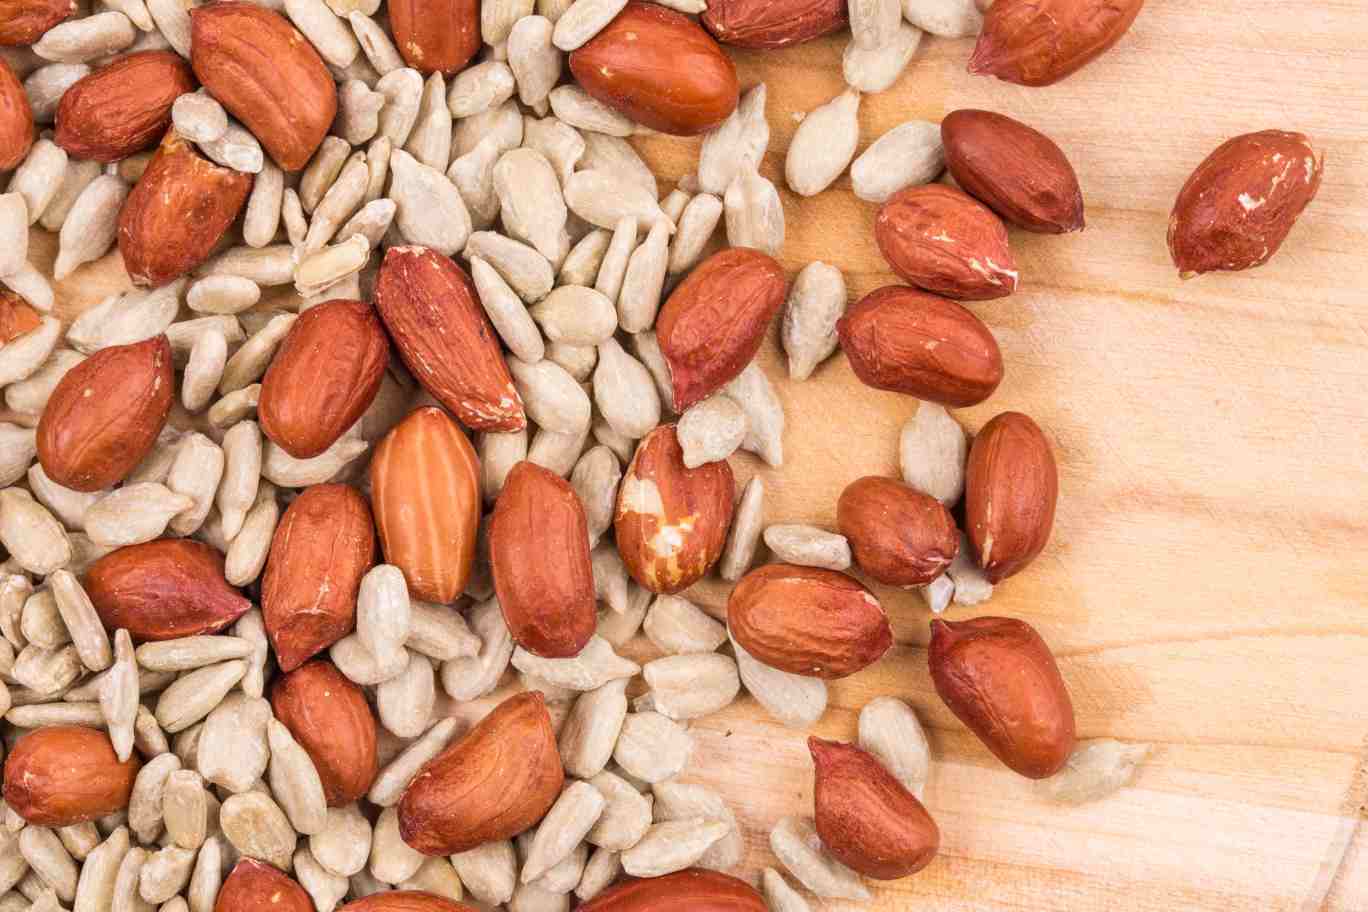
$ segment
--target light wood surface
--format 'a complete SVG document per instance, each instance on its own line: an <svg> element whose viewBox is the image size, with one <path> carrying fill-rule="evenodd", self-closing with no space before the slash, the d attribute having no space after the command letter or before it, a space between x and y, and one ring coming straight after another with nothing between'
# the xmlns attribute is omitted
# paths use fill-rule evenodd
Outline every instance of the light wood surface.
<svg viewBox="0 0 1368 912"><path fill-rule="evenodd" d="M1358 0L1289 4L1272 0L1150 0L1130 34L1110 53L1058 87L1026 90L963 73L972 42L928 38L895 89L864 100L861 148L898 123L972 106L998 110L1037 126L1066 149L1084 185L1089 229L1063 238L1012 233L1023 289L1006 300L972 306L996 332L1007 362L1006 382L988 404L957 413L972 431L1007 408L1032 414L1054 442L1062 476L1058 517L1050 546L1029 570L1004 584L982 612L1027 618L1054 648L1074 697L1080 736L1150 742L1155 751L1130 789L1096 804L1066 810L1039 801L1029 783L1002 768L938 702L924 664L928 614L918 596L880 590L894 620L897 647L881 664L832 687L831 706L815 733L851 740L859 707L878 694L906 697L927 725L936 758L926 800L944 835L940 857L917 877L877 887L874 903L813 902L822 909L1345 912L1368 911L1368 689L1368 281L1368 7ZM1213 147L1232 135L1265 128L1301 129L1329 152L1323 189L1276 259L1256 271L1179 282L1163 244L1169 206L1188 173ZM772 338L763 360L787 407L786 466L768 471L767 520L834 524L834 502L845 484L866 473L895 474L898 430L917 402L860 386L839 353L805 384L789 383ZM811 812L812 786L804 733L779 726L745 696L728 711L694 725L698 748L687 778L715 785L734 805L748 837L747 877L773 862L766 835L780 815ZM845 271L853 299L893 280L870 238L875 207L854 199L847 180L811 201L785 194L790 271L820 257ZM842 37L770 54L736 53L743 86L767 79L772 140L765 171L778 184L796 117L840 92ZM666 182L693 169L698 142L655 137L638 143ZM84 269L59 289L68 316L117 283L117 264ZM726 590L710 583L692 593L720 614ZM733 461L742 479L757 465L747 456Z"/></svg>

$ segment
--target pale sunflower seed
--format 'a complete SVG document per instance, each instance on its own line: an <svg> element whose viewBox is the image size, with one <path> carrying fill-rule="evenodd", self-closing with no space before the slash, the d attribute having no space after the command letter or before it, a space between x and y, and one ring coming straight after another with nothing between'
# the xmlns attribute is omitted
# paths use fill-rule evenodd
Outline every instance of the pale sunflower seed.
<svg viewBox="0 0 1368 912"><path fill-rule="evenodd" d="M634 131L634 124L626 117L588 95L583 89L574 85L564 85L552 90L548 96L551 109L559 119L580 130L602 133L618 137L631 136Z"/></svg>
<svg viewBox="0 0 1368 912"><path fill-rule="evenodd" d="M862 46L855 40L849 41L843 54L842 66L845 82L852 88L864 93L879 93L891 88L910 62L916 51L922 36L922 30L904 22L900 23L887 43L871 48Z"/></svg>
<svg viewBox="0 0 1368 912"><path fill-rule="evenodd" d="M113 490L89 508L85 518L85 531L97 545L122 547L151 541L161 536L174 516L182 512L193 508L195 504L193 497L173 491L165 485L152 483L136 483Z"/></svg>
<svg viewBox="0 0 1368 912"><path fill-rule="evenodd" d="M788 358L790 378L797 380L808 379L818 365L833 353L838 344L836 323L846 310L847 293L844 278L839 270L820 261L814 261L801 270L791 286L785 307L781 329L781 341Z"/></svg>
<svg viewBox="0 0 1368 912"><path fill-rule="evenodd" d="M701 867L721 871L728 871L741 863L745 854L745 842L737 820L729 805L713 790L701 785L672 782L660 782L651 787L654 798L653 812L655 821L660 822L701 818L724 823L727 828L727 833L705 851L696 864Z"/></svg>
<svg viewBox="0 0 1368 912"><path fill-rule="evenodd" d="M725 193L738 175L758 168L768 147L770 132L765 113L767 90L765 83L760 83L742 97L738 106L720 126L705 136L700 151L697 179L702 190L719 197Z"/></svg>
<svg viewBox="0 0 1368 912"><path fill-rule="evenodd" d="M882 203L901 189L934 181L944 168L944 151L938 124L924 121L910 121L894 128L875 141L852 163L850 171L853 190L861 200Z"/></svg>
<svg viewBox="0 0 1368 912"><path fill-rule="evenodd" d="M626 216L636 217L639 226L650 227L661 221L672 234L675 226L661 208L654 194L648 191L627 174L619 170L604 170L590 169L576 171L567 182L564 191L566 205L587 222L598 227L613 228Z"/></svg>
<svg viewBox="0 0 1368 912"><path fill-rule="evenodd" d="M8 188L8 193L17 193L24 199L29 225L36 224L61 187L68 162L68 154L49 139L38 139L33 145L24 161L13 171ZM49 34L81 24L77 22L67 22L50 29ZM80 22L90 22L101 17L96 16Z"/></svg>
<svg viewBox="0 0 1368 912"><path fill-rule="evenodd" d="M781 200L774 185L755 170L751 169L739 173L725 192L724 205L727 238L731 246L756 248L772 256L777 255L783 244L785 233L785 218Z"/></svg>
<svg viewBox="0 0 1368 912"><path fill-rule="evenodd" d="M502 489L509 471L518 463L526 458L528 443L527 430L508 433L483 432L477 436L477 450L480 463L483 498L487 505L493 505Z"/></svg>
<svg viewBox="0 0 1368 912"><path fill-rule="evenodd" d="M163 829L163 802L165 785L172 772L181 769L182 764L180 758L174 754L163 754L148 761L139 771L135 779L128 806L128 826L141 844L149 844L157 840Z"/></svg>
<svg viewBox="0 0 1368 912"><path fill-rule="evenodd" d="M55 389L67 372L86 359L82 354L66 349L58 349L53 351L39 367L23 380L8 385L4 392L6 405L14 411L36 416L42 412Z"/></svg>
<svg viewBox="0 0 1368 912"><path fill-rule="evenodd" d="M809 726L821 718L827 706L828 694L826 683L822 679L798 675L776 669L758 661L732 639L731 641L741 679L747 690L772 716L784 724L797 728Z"/></svg>
<svg viewBox="0 0 1368 912"><path fill-rule="evenodd" d="M78 867L54 831L45 827L29 825L18 834L18 845L20 854L40 881L50 889L65 903L70 903L75 897L78 879Z"/></svg>
<svg viewBox="0 0 1368 912"><path fill-rule="evenodd" d="M629 333L644 331L653 325L660 306L669 257L669 223L661 219L652 226L644 242L634 250L627 264L617 302L617 310L622 328Z"/></svg>
<svg viewBox="0 0 1368 912"><path fill-rule="evenodd" d="M74 912L103 912L112 907L115 884L121 865L130 845L128 829L121 825L87 856L82 867L72 908Z"/></svg>
<svg viewBox="0 0 1368 912"><path fill-rule="evenodd" d="M783 436L786 422L783 407L765 373L756 362L752 363L722 389L724 393L738 403L746 414L748 431L740 447L757 455L770 466L779 467L783 466Z"/></svg>
<svg viewBox="0 0 1368 912"><path fill-rule="evenodd" d="M473 700L492 691L509 665L514 646L497 600L491 599L472 608L469 619L471 630L482 641L477 656L459 658L443 662L440 672L443 689L452 699L460 701Z"/></svg>
<svg viewBox="0 0 1368 912"><path fill-rule="evenodd" d="M735 662L728 656L715 653L695 653L667 656L648 663L643 667L643 674L650 689L654 710L671 719L686 720L704 717L719 711L732 703L740 689L740 680Z"/></svg>
<svg viewBox="0 0 1368 912"><path fill-rule="evenodd" d="M555 87L561 76L563 65L563 54L553 42L553 31L556 27L546 18L533 15L524 17L515 23L509 33L507 42L508 64L516 77L520 101L531 108L545 103L551 90Z"/></svg>
<svg viewBox="0 0 1368 912"><path fill-rule="evenodd" d="M0 346L0 386L11 384L26 379L38 371L54 350L61 332L61 323L52 317L43 317L38 327Z"/></svg>
<svg viewBox="0 0 1368 912"><path fill-rule="evenodd" d="M73 322L66 335L67 342L82 353L89 354L104 348L144 341L167 331L176 317L180 304L180 296L187 283L182 279L148 292L134 291L109 297L96 306L84 312ZM186 346L187 355L193 342Z"/></svg>
<svg viewBox="0 0 1368 912"><path fill-rule="evenodd" d="M381 724L397 737L412 738L422 733L435 707L435 683L432 665L428 657L418 654L411 654L403 672L388 680L380 683L376 689L376 707Z"/></svg>
<svg viewBox="0 0 1368 912"><path fill-rule="evenodd" d="M811 817L790 816L780 820L771 831L770 846L775 855L788 871L811 892L823 898L863 901L870 899L870 893L856 873L830 856L824 849Z"/></svg>
<svg viewBox="0 0 1368 912"><path fill-rule="evenodd" d="M512 841L504 840L485 843L473 849L450 856L450 860L465 887L476 901L490 905L506 903L512 896L517 884L517 857Z"/></svg>
<svg viewBox="0 0 1368 912"><path fill-rule="evenodd" d="M203 719L216 707L244 675L246 664L241 659L227 661L188 672L167 688L159 697L155 711L157 721L167 733L176 733Z"/></svg>
<svg viewBox="0 0 1368 912"><path fill-rule="evenodd" d="M879 697L866 704L859 714L858 741L860 748L875 756L908 791L920 798L924 790L930 768L930 747L923 729L913 710L904 701L891 697Z"/></svg>
<svg viewBox="0 0 1368 912"><path fill-rule="evenodd" d="M762 873L762 887L765 900L771 912L811 912L809 904L774 868L766 867Z"/></svg>
<svg viewBox="0 0 1368 912"><path fill-rule="evenodd" d="M439 721L418 738L408 745L386 765L381 768L367 796L368 800L381 807L390 807L397 803L408 783L421 767L445 748L455 734L458 722L450 717Z"/></svg>
<svg viewBox="0 0 1368 912"><path fill-rule="evenodd" d="M571 474L570 481L584 508L592 548L612 525L618 488L622 473L617 457L607 447L597 446L587 451L580 458Z"/></svg>
<svg viewBox="0 0 1368 912"><path fill-rule="evenodd" d="M452 116L447 104L445 79L441 73L431 73L425 82L414 125L403 148L421 163L438 171L444 171L450 165L453 128Z"/></svg>
<svg viewBox="0 0 1368 912"><path fill-rule="evenodd" d="M624 872L635 877L656 877L682 870L695 864L710 847L728 833L727 823L719 821L710 821L700 817L683 820L673 820L654 824L636 845L622 853L620 859Z"/></svg>
<svg viewBox="0 0 1368 912"><path fill-rule="evenodd" d="M707 193L700 193L691 198L678 219L678 229L671 245L667 270L670 275L685 273L697 264L721 220L724 209L722 200L717 196Z"/></svg>
<svg viewBox="0 0 1368 912"><path fill-rule="evenodd" d="M21 568L38 575L47 575L67 564L71 557L71 547L63 528L56 518L26 491L19 488L0 489L0 542Z"/></svg>
<svg viewBox="0 0 1368 912"><path fill-rule="evenodd" d="M498 106L461 120L455 124L453 134L454 156L464 156L486 139L490 139L499 154L521 146L523 137L523 116L516 100L511 99Z"/></svg>
<svg viewBox="0 0 1368 912"><path fill-rule="evenodd" d="M956 604L970 606L979 604L991 598L994 591L994 587L974 558L974 554L965 535L961 533L959 550L945 573L954 582L954 592L953 599Z"/></svg>
<svg viewBox="0 0 1368 912"><path fill-rule="evenodd" d="M236 850L243 856L264 861L286 871L290 869L296 842L296 834L285 814L271 798L260 792L247 792L232 796L223 802L220 812L220 825L223 833Z"/></svg>
<svg viewBox="0 0 1368 912"><path fill-rule="evenodd" d="M59 232L77 199L87 186L104 172L98 162L68 160L59 188L47 205L39 221L43 228L50 232ZM53 63L52 67L64 67L69 65ZM22 269L28 263L21 263L18 268ZM8 279L11 274L0 272Z"/></svg>
<svg viewBox="0 0 1368 912"><path fill-rule="evenodd" d="M536 656L519 647L514 651L512 663L519 670L542 678L555 685L579 691L594 690L615 679L633 676L641 670L637 664L617 655L606 641L594 636L579 654L572 658L549 659Z"/></svg>
<svg viewBox="0 0 1368 912"><path fill-rule="evenodd" d="M173 845L161 848L147 858L141 870L139 892L144 901L154 904L165 902L171 899L188 885L196 855L194 851Z"/></svg>
<svg viewBox="0 0 1368 912"><path fill-rule="evenodd" d="M823 568L840 571L848 569L851 564L851 554L849 542L844 536L811 526L799 524L777 524L767 527L764 533L764 541L777 558L786 563Z"/></svg>
<svg viewBox="0 0 1368 912"><path fill-rule="evenodd" d="M348 879L328 871L316 861L307 847L300 847L294 854L294 870L296 878L309 894L317 912L332 912L346 895L349 889Z"/></svg>
<svg viewBox="0 0 1368 912"><path fill-rule="evenodd" d="M585 150L577 166L577 170L586 171L590 170L614 172L639 186L653 198L657 197L658 191L656 179L650 167L631 144L626 139L601 132L584 132Z"/></svg>
<svg viewBox="0 0 1368 912"><path fill-rule="evenodd" d="M330 481L346 466L370 448L365 440L344 435L323 453L309 459L295 459L271 440L266 442L262 465L262 476L279 487L292 488L301 488Z"/></svg>
<svg viewBox="0 0 1368 912"><path fill-rule="evenodd" d="M576 701L560 732L558 744L564 765L570 775L587 780L602 772L611 758L627 712L625 690L628 680L624 678L609 682L595 690L584 693Z"/></svg>
<svg viewBox="0 0 1368 912"><path fill-rule="evenodd" d="M69 88L92 72L91 67L83 63L49 63L36 69L23 79L23 88L33 114L34 122L38 124L52 124L62 97ZM0 270L0 275L6 274L6 270Z"/></svg>
<svg viewBox="0 0 1368 912"><path fill-rule="evenodd" d="M395 70L403 68L404 62L384 28L358 9L353 9L346 15L361 50L377 73L383 76Z"/></svg>
<svg viewBox="0 0 1368 912"><path fill-rule="evenodd" d="M553 288L555 274L550 262L532 247L494 232L480 231L471 235L464 254L469 258L480 257L494 268L523 300L530 303L544 298Z"/></svg>
<svg viewBox="0 0 1368 912"><path fill-rule="evenodd" d="M1133 779L1139 766L1149 755L1151 748L1149 744L1126 744L1109 738L1080 742L1062 770L1054 776L1036 783L1037 792L1050 801L1067 804L1078 804L1100 800L1127 786Z"/></svg>
<svg viewBox="0 0 1368 912"><path fill-rule="evenodd" d="M222 334L215 330L203 335L195 342L183 374L181 393L182 404L189 413L194 414L206 409L222 379L228 356L228 345Z"/></svg>
<svg viewBox="0 0 1368 912"><path fill-rule="evenodd" d="M645 635L666 654L673 655L715 652L727 638L726 628L687 599L672 595L659 595L655 600L643 624Z"/></svg>
<svg viewBox="0 0 1368 912"><path fill-rule="evenodd" d="M575 782L563 791L541 822L533 838L520 877L523 884L530 883L540 877L570 854L599 819L605 806L604 796L588 782Z"/></svg>
<svg viewBox="0 0 1368 912"><path fill-rule="evenodd" d="M684 770L693 751L693 739L683 727L661 714L654 712L636 712L627 716L614 751L614 760L628 773L647 782L653 783L674 777Z"/></svg>
<svg viewBox="0 0 1368 912"><path fill-rule="evenodd" d="M338 876L350 877L364 869L369 856L372 838L371 825L353 803L344 807L328 809L324 829L309 836L309 848L315 860L325 869Z"/></svg>
<svg viewBox="0 0 1368 912"><path fill-rule="evenodd" d="M748 419L740 405L729 396L717 394L687 409L680 418L677 427L677 436L683 452L683 461L686 467L692 469L708 463L724 460L739 448L745 439L748 431Z"/></svg>
<svg viewBox="0 0 1368 912"><path fill-rule="evenodd" d="M530 315L540 327L547 340L585 346L601 344L610 339L618 328L618 315L611 301L595 289L583 286L561 285L530 309Z"/></svg>
<svg viewBox="0 0 1368 912"><path fill-rule="evenodd" d="M464 69L452 78L447 97L448 108L454 118L464 118L485 112L502 105L512 97L517 87L513 72L507 63L500 61L486 61Z"/></svg>

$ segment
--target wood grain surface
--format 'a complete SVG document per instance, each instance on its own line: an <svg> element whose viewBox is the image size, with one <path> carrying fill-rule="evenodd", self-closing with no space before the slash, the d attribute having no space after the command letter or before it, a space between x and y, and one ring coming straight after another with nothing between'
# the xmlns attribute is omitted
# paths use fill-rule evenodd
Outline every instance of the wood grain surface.
<svg viewBox="0 0 1368 912"><path fill-rule="evenodd" d="M1042 129L1067 151L1085 187L1088 230L1061 238L1012 232L1023 288L1009 299L971 306L996 332L1007 362L1007 379L989 403L957 414L972 431L1008 408L1033 415L1056 445L1062 490L1053 541L1031 569L1003 584L982 612L1027 618L1054 648L1074 697L1080 735L1151 743L1155 750L1132 787L1102 802L1068 810L1047 804L976 742L935 697L925 666L928 614L918 596L884 590L898 644L882 663L832 687L830 708L815 733L852 740L859 707L878 694L906 697L927 725L935 756L926 802L943 830L941 856L917 877L877 887L874 903L814 902L829 910L1058 910L1363 912L1368 909L1368 687L1368 280L1368 5L1352 0L1291 4L1269 0L1149 0L1132 31L1113 51L1059 86L1027 90L964 73L971 42L928 38L895 89L863 101L861 149L896 124L974 106L1001 111ZM1226 137L1267 127L1306 131L1328 154L1322 191L1271 264L1257 270L1180 282L1164 247L1169 207L1188 173ZM787 408L786 465L765 473L768 520L834 524L835 500L847 482L866 474L896 474L897 433L917 402L860 386L839 353L804 384L789 383L772 334L762 359ZM779 726L746 696L728 711L693 725L698 747L686 779L715 785L734 805L747 837L746 877L773 863L767 831L781 815L811 812L812 776L803 733ZM782 260L791 271L820 258L844 270L853 299L893 280L871 239L875 207L855 200L846 179L813 200L784 193L789 235ZM744 86L767 80L772 141L764 172L782 185L783 156L799 115L840 92L843 36L775 53L735 53ZM61 284L62 313L71 316L122 281L115 256ZM655 137L637 143L662 177L662 187L695 167L698 142ZM691 593L719 614L727 592L713 582ZM747 456L732 460L742 480L757 468ZM52 240L40 239L37 258L50 263Z"/></svg>

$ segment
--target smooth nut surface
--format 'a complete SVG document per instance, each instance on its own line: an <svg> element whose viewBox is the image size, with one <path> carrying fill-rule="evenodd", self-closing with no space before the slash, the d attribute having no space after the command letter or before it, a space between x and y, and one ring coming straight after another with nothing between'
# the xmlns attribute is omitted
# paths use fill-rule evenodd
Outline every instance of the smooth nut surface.
<svg viewBox="0 0 1368 912"><path fill-rule="evenodd" d="M855 560L863 571L879 582L906 588L924 585L942 574L954 558L959 548L959 533L948 510L936 499L895 480L876 476L868 476L852 483L842 492L837 507L839 530L849 541Z"/></svg>
<svg viewBox="0 0 1368 912"><path fill-rule="evenodd" d="M24 87L6 60L0 60L0 171L11 170L24 161L33 145L35 136L34 114ZM0 29L6 25L0 22Z"/></svg>
<svg viewBox="0 0 1368 912"><path fill-rule="evenodd" d="M258 412L262 432L296 459L307 459L325 452L368 409L379 390L388 361L389 347L383 325L371 304L353 300L332 300L306 310L289 328L262 380Z"/></svg>
<svg viewBox="0 0 1368 912"><path fill-rule="evenodd" d="M75 83L63 95L56 113L55 142L75 158L112 162L156 145L171 124L171 107L178 96L194 91L195 81L189 65L173 51L145 51L124 56Z"/></svg>
<svg viewBox="0 0 1368 912"><path fill-rule="evenodd" d="M694 135L709 131L724 121L738 105L739 87L734 65L709 34L688 17L658 5L632 0L601 32L570 55L569 66L579 84L591 96L643 125L669 134Z"/></svg>
<svg viewBox="0 0 1368 912"><path fill-rule="evenodd" d="M1052 531L1058 493L1058 475L1052 447L1039 426L1026 415L1008 411L994 418L977 434L971 447L966 472L965 521L967 534L979 564L990 583L996 583L1022 570L1043 551Z"/></svg>
<svg viewBox="0 0 1368 912"><path fill-rule="evenodd" d="M124 762L119 761L108 736L101 731L78 726L53 726L35 730L22 738L10 751L4 766L4 798L9 808L35 826L64 827L95 819L126 808L142 761L135 756Z"/></svg>
<svg viewBox="0 0 1368 912"><path fill-rule="evenodd" d="M508 839L534 825L548 811L561 791L564 775L549 714L540 693L522 693L507 699L462 738L423 766L405 790L398 808L401 838L413 848L430 855L461 853L491 841Z"/></svg>
<svg viewBox="0 0 1368 912"><path fill-rule="evenodd" d="M2 5L5 15L0 22L0 46L15 46L32 44L40 39L44 33L76 13L77 5L71 0L11 0ZM0 168L6 167L0 161Z"/></svg>
<svg viewBox="0 0 1368 912"><path fill-rule="evenodd" d="M752 886L737 878L720 872L691 869L658 877L624 881L606 890L590 901L579 906L580 912L660 912L667 909L671 912L768 912L762 896Z"/></svg>
<svg viewBox="0 0 1368 912"><path fill-rule="evenodd" d="M595 590L584 507L570 485L557 474L525 460L510 470L490 521L489 536L490 563L496 592L509 632L519 647L544 658L569 658L578 654L593 635L596 621Z"/></svg>
<svg viewBox="0 0 1368 912"><path fill-rule="evenodd" d="M207 159L173 129L168 131L158 150L126 200L119 216L118 244L131 279L136 285L152 287L163 285L205 263L245 205L254 180L252 175L223 167Z"/></svg>
<svg viewBox="0 0 1368 912"><path fill-rule="evenodd" d="M338 102L333 78L313 45L282 15L252 3L232 0L191 9L192 44L191 62L197 78L228 111L246 126L284 171L298 171L306 165L333 122Z"/></svg>
<svg viewBox="0 0 1368 912"><path fill-rule="evenodd" d="M40 419L37 437L38 458L47 476L64 487L86 492L104 490L128 475L151 449L167 418L175 391L171 350L165 335L141 342L102 349L67 372L57 384Z"/></svg>
<svg viewBox="0 0 1368 912"><path fill-rule="evenodd" d="M316 660L281 677L271 689L271 705L276 717L310 756L322 782L328 806L339 807L354 801L368 791L378 772L375 719L362 690L344 677L331 662Z"/></svg>
<svg viewBox="0 0 1368 912"><path fill-rule="evenodd" d="M415 409L388 434L376 449L370 471L372 503L385 560L402 570L411 596L445 605L454 601L467 585L475 553L477 529L480 517L479 461L469 441L454 421L439 409L428 407Z"/></svg>
<svg viewBox="0 0 1368 912"><path fill-rule="evenodd" d="M772 257L750 248L730 248L713 255L697 266L673 292L661 310L656 326L659 345L668 367L673 390L673 409L681 412L716 391L740 374L755 357L770 323L784 302L787 284L782 267Z"/></svg>
<svg viewBox="0 0 1368 912"><path fill-rule="evenodd" d="M993 333L979 318L956 302L903 286L888 286L874 291L849 308L837 324L838 337L856 375L868 386L903 393L952 407L966 407L984 401L996 391L1005 373L1002 354Z"/></svg>
<svg viewBox="0 0 1368 912"><path fill-rule="evenodd" d="M879 880L894 880L913 874L930 864L940 845L939 829L920 801L897 780L876 758L856 746L812 737L807 741L815 766L815 826L824 845L838 860L860 873Z"/></svg>
<svg viewBox="0 0 1368 912"><path fill-rule="evenodd" d="M236 864L219 889L213 912L250 912L250 910L268 908L275 912L309 912L315 908L307 892L294 880L273 866L251 858L244 858Z"/></svg>
<svg viewBox="0 0 1368 912"><path fill-rule="evenodd" d="M829 679L847 677L880 659L892 646L893 638L887 615L877 599L855 579L833 570L773 563L748 573L731 593L727 608L728 626L733 638L754 658L774 668L799 675Z"/></svg>
<svg viewBox="0 0 1368 912"><path fill-rule="evenodd" d="M390 27L393 33L395 47L408 65L425 74L437 72L450 75L462 70L480 48L479 0L393 0L388 6Z"/></svg>
<svg viewBox="0 0 1368 912"><path fill-rule="evenodd" d="M1069 759L1075 745L1075 721L1071 698L1050 649L1031 625L1016 619L986 617L960 622L933 620L928 662L933 683L946 706L1008 767L1028 778L1043 779L1059 771Z"/></svg>
<svg viewBox="0 0 1368 912"><path fill-rule="evenodd" d="M1077 177L1064 152L1049 137L1025 124L1004 115L983 110L961 109L946 115L941 124L946 165L958 184L968 193L986 204L1008 223L1034 232L1055 234L1081 230L1084 226L1084 201Z"/></svg>

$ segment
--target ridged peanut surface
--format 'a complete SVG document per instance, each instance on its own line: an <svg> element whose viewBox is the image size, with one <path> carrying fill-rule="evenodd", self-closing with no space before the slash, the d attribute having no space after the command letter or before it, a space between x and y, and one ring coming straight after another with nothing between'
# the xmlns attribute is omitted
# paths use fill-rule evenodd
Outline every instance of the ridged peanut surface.
<svg viewBox="0 0 1368 912"><path fill-rule="evenodd" d="M384 438L376 450L370 468L372 502L381 545L386 561L402 570L412 597L445 605L454 602L467 585L474 556L480 512L479 463L472 445L454 421L438 408L427 407L414 410Z"/></svg>
<svg viewBox="0 0 1368 912"><path fill-rule="evenodd" d="M399 827L404 842L427 855L446 855L465 851L487 842L508 839L538 823L558 796L565 778L555 736L542 694L528 691L508 698L464 736L420 769L406 789L399 805Z"/></svg>

